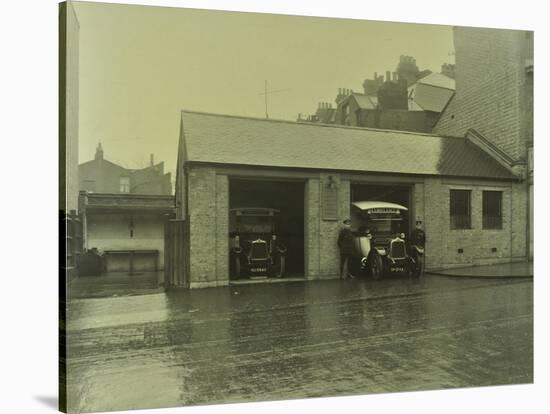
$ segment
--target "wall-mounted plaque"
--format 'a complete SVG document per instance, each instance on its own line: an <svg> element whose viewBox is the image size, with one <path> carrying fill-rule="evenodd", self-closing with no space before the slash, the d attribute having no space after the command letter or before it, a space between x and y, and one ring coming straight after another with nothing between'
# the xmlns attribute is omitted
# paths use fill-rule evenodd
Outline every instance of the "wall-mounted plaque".
<svg viewBox="0 0 550 414"><path fill-rule="evenodd" d="M338 189L334 186L324 185L322 193L322 215L323 220L338 220Z"/></svg>

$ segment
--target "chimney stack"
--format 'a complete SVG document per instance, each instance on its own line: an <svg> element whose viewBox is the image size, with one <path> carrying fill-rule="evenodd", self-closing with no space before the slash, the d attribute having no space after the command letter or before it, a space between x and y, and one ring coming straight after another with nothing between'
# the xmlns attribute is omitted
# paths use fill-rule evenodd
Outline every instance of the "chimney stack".
<svg viewBox="0 0 550 414"><path fill-rule="evenodd" d="M391 73L390 71L386 71L386 80L387 82L391 81Z"/></svg>
<svg viewBox="0 0 550 414"><path fill-rule="evenodd" d="M397 80L397 72L393 72L392 75L392 79L395 83Z"/></svg>
<svg viewBox="0 0 550 414"><path fill-rule="evenodd" d="M150 166L153 167L154 165L154 154L150 154Z"/></svg>
<svg viewBox="0 0 550 414"><path fill-rule="evenodd" d="M98 145L96 149L95 158L97 160L103 160L103 151L101 143L98 143Z"/></svg>

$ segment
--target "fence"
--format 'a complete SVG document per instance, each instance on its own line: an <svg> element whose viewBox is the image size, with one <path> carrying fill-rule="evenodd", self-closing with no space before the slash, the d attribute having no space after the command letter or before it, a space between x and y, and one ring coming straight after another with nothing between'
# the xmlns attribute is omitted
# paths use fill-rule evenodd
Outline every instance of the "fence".
<svg viewBox="0 0 550 414"><path fill-rule="evenodd" d="M165 288L180 287L189 287L189 282L188 278L189 270L189 249L188 245L189 235L188 221L172 219L165 224L165 248L164 252L165 256L164 264L165 278Z"/></svg>

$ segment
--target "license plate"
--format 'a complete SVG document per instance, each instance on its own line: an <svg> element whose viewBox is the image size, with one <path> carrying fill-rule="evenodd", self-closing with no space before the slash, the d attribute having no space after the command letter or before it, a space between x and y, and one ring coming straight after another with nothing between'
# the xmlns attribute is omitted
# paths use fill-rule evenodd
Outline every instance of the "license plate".
<svg viewBox="0 0 550 414"><path fill-rule="evenodd" d="M251 272L266 272L267 270L267 268L251 268Z"/></svg>
<svg viewBox="0 0 550 414"><path fill-rule="evenodd" d="M404 268L402 267L393 267L395 268L391 268L391 272L404 272Z"/></svg>

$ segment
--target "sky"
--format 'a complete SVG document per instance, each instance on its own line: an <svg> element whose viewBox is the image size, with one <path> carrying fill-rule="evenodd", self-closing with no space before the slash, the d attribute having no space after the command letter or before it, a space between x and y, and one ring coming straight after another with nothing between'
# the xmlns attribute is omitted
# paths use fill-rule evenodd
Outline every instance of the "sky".
<svg viewBox="0 0 550 414"><path fill-rule="evenodd" d="M264 87L267 79L268 91L280 91L268 95L268 114L273 119L297 120L298 114L313 114L319 102L333 102L339 87L361 92L363 80L396 68L400 55L415 56L419 69L438 71L443 63L454 63L454 51L451 26L379 22L375 21L232 12L146 6L74 2L80 26L79 63L79 163L93 159L98 142L102 143L105 158L128 168L141 168L149 165L150 153L154 154L155 162L165 161L166 171L174 173L175 169L179 129L179 116L181 109L265 118Z"/></svg>

